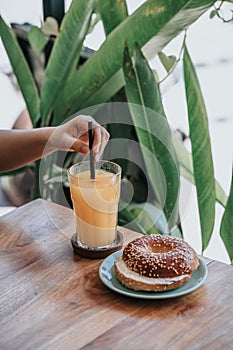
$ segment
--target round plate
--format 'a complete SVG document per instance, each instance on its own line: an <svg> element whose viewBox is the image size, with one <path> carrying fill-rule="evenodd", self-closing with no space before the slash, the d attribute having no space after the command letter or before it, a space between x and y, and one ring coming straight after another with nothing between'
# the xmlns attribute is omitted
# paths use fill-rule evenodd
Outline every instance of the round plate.
<svg viewBox="0 0 233 350"><path fill-rule="evenodd" d="M169 291L159 292L153 292L137 291L131 290L125 287L117 278L115 274L114 265L115 260L122 255L122 250L114 253L110 255L104 260L100 266L99 271L99 275L102 282L109 288L114 291L124 295L137 298L152 299L163 299L176 297L184 295L189 293L195 290L202 285L206 278L208 272L207 267L203 259L199 257L199 265L198 269L193 272L190 280L179 287L175 289Z"/></svg>

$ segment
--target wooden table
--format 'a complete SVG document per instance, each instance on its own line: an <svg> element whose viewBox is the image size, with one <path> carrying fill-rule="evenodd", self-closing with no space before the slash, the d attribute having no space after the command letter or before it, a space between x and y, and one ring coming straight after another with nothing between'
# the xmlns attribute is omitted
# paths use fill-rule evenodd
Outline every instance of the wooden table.
<svg viewBox="0 0 233 350"><path fill-rule="evenodd" d="M71 210L39 199L21 207L0 218L0 349L18 350L37 349L100 349L104 350L121 349L170 349L174 350L187 349L219 349L224 350L233 349L233 270L232 266L214 261L207 260L209 273L206 281L199 289L185 296L167 300L144 300L127 297L114 292L103 285L98 276L98 270L102 260L90 260L74 255L70 242L70 238L74 232L73 214ZM139 234L122 228L127 243Z"/></svg>

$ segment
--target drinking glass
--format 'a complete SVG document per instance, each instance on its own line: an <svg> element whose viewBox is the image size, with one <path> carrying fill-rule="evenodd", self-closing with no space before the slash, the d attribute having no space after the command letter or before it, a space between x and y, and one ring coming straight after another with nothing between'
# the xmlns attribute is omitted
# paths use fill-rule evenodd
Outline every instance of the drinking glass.
<svg viewBox="0 0 233 350"><path fill-rule="evenodd" d="M90 162L83 162L72 165L68 170L68 175L73 206L76 224L77 243L83 248L88 249L98 249L109 248L115 242L117 231L118 205L120 194L121 169L119 165L109 161L102 160L100 161L94 162L95 170L95 179L90 178Z"/></svg>

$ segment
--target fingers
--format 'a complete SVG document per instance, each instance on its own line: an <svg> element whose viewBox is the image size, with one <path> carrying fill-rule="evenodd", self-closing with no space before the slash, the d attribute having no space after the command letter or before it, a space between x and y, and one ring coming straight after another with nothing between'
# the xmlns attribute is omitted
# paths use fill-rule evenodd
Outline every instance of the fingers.
<svg viewBox="0 0 233 350"><path fill-rule="evenodd" d="M89 152L89 146L81 141L80 141L77 139L72 143L71 150L78 152L82 154L88 154Z"/></svg>
<svg viewBox="0 0 233 350"><path fill-rule="evenodd" d="M95 147L95 149L96 153L97 153L101 152L101 148L103 151L103 144L107 145L106 144L108 141L110 136L106 129L99 125L100 126L95 127L94 130L94 140L93 147Z"/></svg>
<svg viewBox="0 0 233 350"><path fill-rule="evenodd" d="M93 128L94 134L94 136L93 149L95 153L99 153L99 149L100 149L102 133L101 132L101 127L98 125Z"/></svg>
<svg viewBox="0 0 233 350"><path fill-rule="evenodd" d="M99 159L105 148L108 142L110 136L108 132L103 128L101 127L99 131L100 131L100 143L99 141L97 150L93 150L95 151L95 156L94 158L96 161L99 160Z"/></svg>
<svg viewBox="0 0 233 350"><path fill-rule="evenodd" d="M100 156L103 152L108 142L110 136L106 129L99 124L92 118L93 126L94 138L93 145L93 149L95 154L94 159L97 160L101 157Z"/></svg>
<svg viewBox="0 0 233 350"><path fill-rule="evenodd" d="M88 144L89 144L88 135L88 122L92 121L92 125L94 136L93 145L93 149L95 156L94 155L95 160L98 160L103 152L106 145L109 139L109 134L106 129L94 120L91 116L85 115L79 115L67 124L66 125L66 135L72 138L72 144L71 149L75 151L79 152L83 154L87 154L90 150Z"/></svg>

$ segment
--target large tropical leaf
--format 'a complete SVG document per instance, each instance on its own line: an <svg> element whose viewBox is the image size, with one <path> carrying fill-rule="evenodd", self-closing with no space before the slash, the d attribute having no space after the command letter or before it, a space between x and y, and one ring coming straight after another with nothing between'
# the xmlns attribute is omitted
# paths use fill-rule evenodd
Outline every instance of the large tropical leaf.
<svg viewBox="0 0 233 350"><path fill-rule="evenodd" d="M195 182L193 168L192 157L191 153L187 150L183 143L179 140L175 134L173 132L173 142L180 167L180 172L183 177L190 182L195 185ZM228 197L227 196L225 192L217 180L215 180L215 188L216 200L221 206L225 207L227 202Z"/></svg>
<svg viewBox="0 0 233 350"><path fill-rule="evenodd" d="M37 26L32 26L28 34L28 38L30 45L34 50L38 55L49 41L49 37L44 34Z"/></svg>
<svg viewBox="0 0 233 350"><path fill-rule="evenodd" d="M64 108L63 113L67 112L69 114L74 113L85 107L95 104L106 102L114 93L109 84L107 84L108 80L117 77L118 81L111 81L114 86L114 92L118 90L124 85L124 81L118 73L121 69L122 65L122 54L125 42L127 40L131 55L136 40L147 56L154 57L163 47L204 13L215 1L211 0L148 0L130 16L128 17L110 33L100 49L90 57L86 63L76 72L66 86L66 98L67 104ZM102 94L103 100L99 100L98 90L105 84L105 90Z"/></svg>
<svg viewBox="0 0 233 350"><path fill-rule="evenodd" d="M213 164L209 133L208 124L208 120L204 102L197 76L187 48L185 46L184 53L184 72L186 96L188 111L189 126L192 149L192 156L195 182L196 186L198 203L202 237L202 252L207 247L213 231L215 216L215 184Z"/></svg>
<svg viewBox="0 0 233 350"><path fill-rule="evenodd" d="M120 225L124 226L131 229L144 234L150 234L154 233L159 234L169 234L168 221L167 223L166 217L163 211L157 206L153 203L138 203L132 202L128 204L120 199L119 208L119 221Z"/></svg>
<svg viewBox="0 0 233 350"><path fill-rule="evenodd" d="M172 140L171 131L169 127L165 116L160 97L160 93L153 73L137 45L134 55L134 64L132 61L127 47L126 46L124 57L124 72L126 84L125 87L130 110L142 152L146 168L147 175L151 183L160 206L164 207L165 213L169 222L169 227L173 227L177 223L178 217L178 207L177 207L179 192L179 168L173 147Z"/></svg>
<svg viewBox="0 0 233 350"><path fill-rule="evenodd" d="M56 100L59 96L63 88L70 73L78 61L82 47L84 39L88 30L95 1L93 0L81 0L77 1L73 1L62 23L61 29L61 33L56 40L47 66L41 92L41 116L44 124L49 119L49 115Z"/></svg>
<svg viewBox="0 0 233 350"><path fill-rule="evenodd" d="M220 230L220 235L224 243L226 248L232 264L233 264L233 214L232 216L233 210L233 177L232 175L231 187L229 196L225 211L222 220Z"/></svg>
<svg viewBox="0 0 233 350"><path fill-rule="evenodd" d="M117 163L121 166L123 178L127 176L129 153L132 131L133 127L130 112L127 103L122 102L125 94L123 90L122 92L117 95L113 98L112 103L105 104L101 110L96 113L94 117L97 121L101 122L101 119L108 119L108 123L106 126L111 136L111 139L104 151L103 159L117 159ZM120 120L119 115L120 115L122 120Z"/></svg>
<svg viewBox="0 0 233 350"><path fill-rule="evenodd" d="M126 205L125 206L123 202L120 203L124 205L122 209L120 204L119 209L119 224L137 232L144 234L151 234L153 233L158 234L159 232L156 226L154 221L150 216L147 211L145 207L146 203L143 203L142 207L138 205L140 204L133 203ZM154 207L154 211L158 210L155 205Z"/></svg>
<svg viewBox="0 0 233 350"><path fill-rule="evenodd" d="M33 123L35 124L39 117L39 106L40 102L36 86L31 72L27 62L21 49L13 32L6 24L0 15L0 35L9 58L15 74L22 93L24 97L27 107Z"/></svg>
<svg viewBox="0 0 233 350"><path fill-rule="evenodd" d="M106 35L107 35L117 26L128 16L126 1L124 0L118 1L120 0L98 0L97 2L99 11L102 19Z"/></svg>

